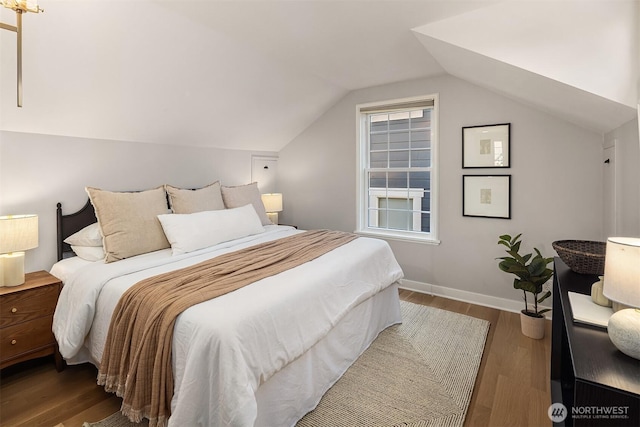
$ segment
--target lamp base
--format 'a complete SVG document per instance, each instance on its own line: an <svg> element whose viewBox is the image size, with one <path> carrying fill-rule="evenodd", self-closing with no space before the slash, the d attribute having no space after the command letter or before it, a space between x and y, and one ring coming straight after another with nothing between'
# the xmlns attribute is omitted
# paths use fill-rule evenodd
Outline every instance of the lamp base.
<svg viewBox="0 0 640 427"><path fill-rule="evenodd" d="M25 282L24 263L25 252L15 252L11 253L0 255L0 286L6 286L8 287L21 285Z"/></svg>
<svg viewBox="0 0 640 427"><path fill-rule="evenodd" d="M613 344L623 353L636 359L640 359L640 309L629 308L616 312L610 317L607 328L609 337Z"/></svg>
<svg viewBox="0 0 640 427"><path fill-rule="evenodd" d="M276 225L278 225L278 214L277 212L269 213L268 211L267 216L272 223Z"/></svg>

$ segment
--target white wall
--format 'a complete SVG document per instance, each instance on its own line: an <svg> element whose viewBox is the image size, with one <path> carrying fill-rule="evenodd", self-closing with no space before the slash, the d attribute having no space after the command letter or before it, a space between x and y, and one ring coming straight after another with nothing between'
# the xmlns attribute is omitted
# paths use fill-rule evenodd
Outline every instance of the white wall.
<svg viewBox="0 0 640 427"><path fill-rule="evenodd" d="M615 222L613 229L613 233L618 236L640 237L640 149L638 120L634 119L605 135L604 142L605 147L610 146L615 146L615 166L616 170L615 185L615 197L612 202L616 205L612 207Z"/></svg>
<svg viewBox="0 0 640 427"><path fill-rule="evenodd" d="M190 147L65 137L0 131L0 215L29 213L39 215L39 247L26 253L25 271L48 270L56 260L56 204L61 201L64 213L71 213L82 207L88 198L83 187L92 186L113 191L140 190L152 188L165 184L186 188L197 188L218 180L224 185L237 185L251 182L251 154L274 155L270 153L210 148Z"/></svg>
<svg viewBox="0 0 640 427"><path fill-rule="evenodd" d="M524 249L531 250L535 245L547 256L553 256L552 241L563 239L602 239L602 136L578 127L451 76L444 76L352 91L279 153L279 189L284 195L285 204L280 222L298 225L302 228L329 228L354 231L356 223L356 104L434 93L440 94L440 246L394 241L390 243L407 279L424 283L518 301L521 295L512 289L512 278L498 270L496 258L504 253L497 243L498 235L524 233ZM493 172L512 174L512 220L462 217L462 174L489 174ZM466 126L500 123L511 122L511 169L461 169L461 127Z"/></svg>

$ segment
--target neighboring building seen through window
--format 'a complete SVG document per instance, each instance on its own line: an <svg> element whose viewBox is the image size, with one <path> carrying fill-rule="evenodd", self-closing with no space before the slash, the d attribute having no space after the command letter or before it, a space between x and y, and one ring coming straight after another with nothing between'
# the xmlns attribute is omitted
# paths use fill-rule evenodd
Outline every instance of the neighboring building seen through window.
<svg viewBox="0 0 640 427"><path fill-rule="evenodd" d="M436 241L434 200L435 196L434 177L435 169L436 135L435 131L436 105L435 96L429 98L388 103L359 106L359 145L360 149L359 168L359 214L358 231L365 233L380 234L390 237Z"/></svg>

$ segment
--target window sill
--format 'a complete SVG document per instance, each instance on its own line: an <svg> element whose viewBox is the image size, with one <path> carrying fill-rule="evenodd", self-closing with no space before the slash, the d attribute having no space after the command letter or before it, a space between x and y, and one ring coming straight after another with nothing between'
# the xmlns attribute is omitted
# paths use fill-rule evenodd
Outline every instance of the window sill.
<svg viewBox="0 0 640 427"><path fill-rule="evenodd" d="M391 240L415 243L431 245L439 245L441 240L434 239L430 237L416 236L400 233L396 233L392 231L384 231L362 230L357 230L353 233L364 236L379 238L387 240Z"/></svg>

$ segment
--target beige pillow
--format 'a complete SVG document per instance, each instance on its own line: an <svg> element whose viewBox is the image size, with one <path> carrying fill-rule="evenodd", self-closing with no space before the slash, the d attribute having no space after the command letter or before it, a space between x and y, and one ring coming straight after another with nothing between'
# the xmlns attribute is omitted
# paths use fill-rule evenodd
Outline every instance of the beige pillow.
<svg viewBox="0 0 640 427"><path fill-rule="evenodd" d="M272 224L267 215L263 202L256 182L249 184L240 186L228 187L223 186L221 189L222 191L222 195L226 208L236 208L244 206L248 204L252 204L261 221L262 225L268 225Z"/></svg>
<svg viewBox="0 0 640 427"><path fill-rule="evenodd" d="M165 185L165 189L169 197L170 203L173 213L180 214L188 214L197 212L219 210L225 208L221 192L220 183L217 181L212 184L202 188L194 190L177 188L170 185Z"/></svg>
<svg viewBox="0 0 640 427"><path fill-rule="evenodd" d="M86 190L94 207L103 239L103 243L106 256L104 261L108 263L137 255L170 247L157 215L166 214L168 210L165 191L163 187L140 192L113 192L87 187Z"/></svg>

